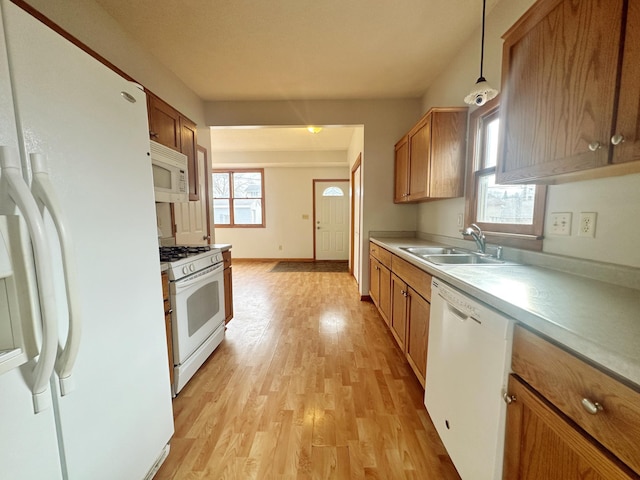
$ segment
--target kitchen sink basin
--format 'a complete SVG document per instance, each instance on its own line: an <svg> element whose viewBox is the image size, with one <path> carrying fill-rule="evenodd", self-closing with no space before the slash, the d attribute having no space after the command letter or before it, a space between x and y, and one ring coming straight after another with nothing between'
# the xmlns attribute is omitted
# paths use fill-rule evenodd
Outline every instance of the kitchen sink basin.
<svg viewBox="0 0 640 480"><path fill-rule="evenodd" d="M505 261L490 257L486 257L473 254L443 254L439 255L429 255L423 256L424 259L430 262L440 265L500 265L505 263Z"/></svg>
<svg viewBox="0 0 640 480"><path fill-rule="evenodd" d="M456 250L452 248L442 247L399 247L403 250L407 251L407 252L419 257L422 257L430 255L447 255L456 252Z"/></svg>

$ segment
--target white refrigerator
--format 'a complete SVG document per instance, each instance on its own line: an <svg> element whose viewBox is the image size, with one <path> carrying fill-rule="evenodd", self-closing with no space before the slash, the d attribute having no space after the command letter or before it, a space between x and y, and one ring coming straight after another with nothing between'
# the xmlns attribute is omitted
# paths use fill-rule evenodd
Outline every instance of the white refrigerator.
<svg viewBox="0 0 640 480"><path fill-rule="evenodd" d="M152 179L145 94L138 86L126 81L9 1L0 0L0 158L2 165L0 172L0 477L15 480L141 480L149 477L167 453L173 425Z"/></svg>

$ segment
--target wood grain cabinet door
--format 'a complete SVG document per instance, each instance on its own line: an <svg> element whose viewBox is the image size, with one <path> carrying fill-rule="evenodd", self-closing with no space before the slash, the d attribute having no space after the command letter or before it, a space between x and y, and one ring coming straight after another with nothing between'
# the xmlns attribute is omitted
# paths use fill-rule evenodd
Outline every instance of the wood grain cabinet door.
<svg viewBox="0 0 640 480"><path fill-rule="evenodd" d="M499 183L529 182L608 165L610 153L610 139L613 127L623 26L623 0L593 1L558 0L539 0L504 36L500 125L501 145L496 176Z"/></svg>
<svg viewBox="0 0 640 480"><path fill-rule="evenodd" d="M512 375L509 381L508 394L514 399L507 408L504 469L503 476L504 480L629 480L638 478L594 441L571 423L550 404L516 377Z"/></svg>
<svg viewBox="0 0 640 480"><path fill-rule="evenodd" d="M415 201L425 199L429 196L429 175L431 148L431 116L429 113L409 134L409 196L407 197L409 201Z"/></svg>
<svg viewBox="0 0 640 480"><path fill-rule="evenodd" d="M177 151L180 151L181 142L180 133L180 114L172 107L162 100L151 93L147 93L148 97L148 115L149 117L150 139Z"/></svg>
<svg viewBox="0 0 640 480"><path fill-rule="evenodd" d="M406 320L407 320L407 295L408 297L407 284L395 274L391 273L391 320L390 324L392 333L403 353L405 350Z"/></svg>
<svg viewBox="0 0 640 480"><path fill-rule="evenodd" d="M406 356L410 365L417 377L423 387L425 387L425 383L427 359L427 350L429 326L430 307L430 303L420 296L413 288L409 287L408 291L406 349Z"/></svg>
<svg viewBox="0 0 640 480"><path fill-rule="evenodd" d="M620 84L620 95L616 123L611 140L613 144L613 164L640 161L640 2L632 0L628 2L627 18L625 32L624 50Z"/></svg>
<svg viewBox="0 0 640 480"><path fill-rule="evenodd" d="M179 122L181 141L180 151L187 156L188 164L189 201L195 201L199 200L201 192L200 193L199 171L197 162L196 151L197 136L196 131L196 124L181 116Z"/></svg>
<svg viewBox="0 0 640 480"><path fill-rule="evenodd" d="M394 193L394 203L403 203L408 201L409 193L409 148L408 137L406 136L396 144L395 149L394 180L395 180Z"/></svg>

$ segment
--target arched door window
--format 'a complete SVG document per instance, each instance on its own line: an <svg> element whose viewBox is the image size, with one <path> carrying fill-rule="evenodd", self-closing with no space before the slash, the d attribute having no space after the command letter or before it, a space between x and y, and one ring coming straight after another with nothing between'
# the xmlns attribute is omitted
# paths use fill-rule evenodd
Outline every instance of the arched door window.
<svg viewBox="0 0 640 480"><path fill-rule="evenodd" d="M335 196L344 196L344 193L340 188L333 186L326 188L323 192L322 196L324 197Z"/></svg>

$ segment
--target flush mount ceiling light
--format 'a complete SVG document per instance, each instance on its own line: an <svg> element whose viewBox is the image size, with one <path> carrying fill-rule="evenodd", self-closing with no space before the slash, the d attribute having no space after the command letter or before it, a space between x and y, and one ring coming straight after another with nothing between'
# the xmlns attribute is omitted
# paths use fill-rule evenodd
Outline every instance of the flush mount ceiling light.
<svg viewBox="0 0 640 480"><path fill-rule="evenodd" d="M310 126L306 129L311 133L316 134L322 131L322 127L314 126Z"/></svg>
<svg viewBox="0 0 640 480"><path fill-rule="evenodd" d="M483 75L484 44L485 32L485 20L486 0L483 0L482 21L481 57L480 58L480 75L471 91L464 99L465 103L479 106L483 105L488 101L496 97L498 93L498 91L491 87L487 82Z"/></svg>

